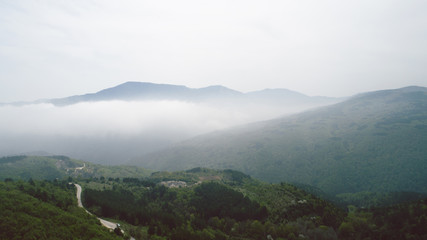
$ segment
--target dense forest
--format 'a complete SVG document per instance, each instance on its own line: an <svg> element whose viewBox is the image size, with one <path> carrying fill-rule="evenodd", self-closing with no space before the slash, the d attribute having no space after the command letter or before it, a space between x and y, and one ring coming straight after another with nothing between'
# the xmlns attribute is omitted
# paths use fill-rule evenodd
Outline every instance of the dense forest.
<svg viewBox="0 0 427 240"><path fill-rule="evenodd" d="M351 205L345 208L339 208L332 204L288 184L265 184L239 172L229 170L219 171L198 168L188 171L171 173L167 172L154 173L150 178L139 179L135 178L113 179L101 178L88 180L84 194L85 205L93 212L101 216L118 219L130 224L129 231L137 239L425 239L427 232L424 227L427 215L427 200L414 201L385 207L357 208ZM405 194L396 194L398 199L409 201ZM177 182L186 183L176 187Z"/></svg>

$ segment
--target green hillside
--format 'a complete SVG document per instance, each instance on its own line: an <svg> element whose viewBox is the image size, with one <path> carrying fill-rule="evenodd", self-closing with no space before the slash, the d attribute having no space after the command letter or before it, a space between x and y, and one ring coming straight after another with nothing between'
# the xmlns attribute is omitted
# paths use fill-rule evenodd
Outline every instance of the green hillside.
<svg viewBox="0 0 427 240"><path fill-rule="evenodd" d="M140 167L128 166L106 166L77 160L64 156L11 156L0 158L0 181L7 178L14 179L19 179L26 180L30 179L47 180L61 179L69 177L81 178L104 177L110 178L127 177L142 177L150 175L151 171Z"/></svg>
<svg viewBox="0 0 427 240"><path fill-rule="evenodd" d="M10 178L13 179L20 179L27 180L31 178L34 179L52 180L58 178L63 178L67 176L67 169L77 168L83 164L76 161L73 161L66 157L60 156L45 157L37 156L12 156L10 157L4 157L0 158L0 179Z"/></svg>
<svg viewBox="0 0 427 240"><path fill-rule="evenodd" d="M271 182L292 182L314 186L330 194L351 193L364 191L379 192L402 191L427 192L427 88L409 87L400 89L374 92L358 95L344 102L284 118L254 124L201 136L176 145L169 149L145 156L133 163L150 169L167 170L178 170L202 167L239 170L256 178Z"/></svg>
<svg viewBox="0 0 427 240"><path fill-rule="evenodd" d="M77 207L74 186L70 185L66 182L31 181L27 182L10 180L6 182L0 182L0 239L18 240L31 239L106 239L122 239L110 232L105 228L101 226L99 222L95 217L88 214L82 209Z"/></svg>

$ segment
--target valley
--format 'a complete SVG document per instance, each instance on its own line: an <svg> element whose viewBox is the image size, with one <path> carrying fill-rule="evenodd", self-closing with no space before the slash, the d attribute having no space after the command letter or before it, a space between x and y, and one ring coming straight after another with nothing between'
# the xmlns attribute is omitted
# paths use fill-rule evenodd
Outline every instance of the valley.
<svg viewBox="0 0 427 240"><path fill-rule="evenodd" d="M0 239L9 239L12 235L23 240L32 235L39 239L64 238L63 233L47 228L46 210L58 216L59 228L74 229L75 233L66 235L86 239L227 239L231 240L274 239L420 239L427 237L424 227L427 214L427 181L425 177L427 133L427 89L419 86L360 94L334 104L268 120L251 123L216 131L175 143L171 147L146 154L134 147L141 155L129 161L122 161L123 165L108 165L79 160L63 155L36 156L24 154L0 157L0 192L0 196L4 201ZM28 220L42 224L28 231L25 227ZM100 96L118 96L113 89L104 91ZM96 101L97 94L76 98L81 100L89 97ZM16 227L9 228L8 221L16 223ZM227 94L240 94L219 88ZM31 203L34 208L30 211L25 202ZM60 104L78 104L69 100Z"/></svg>

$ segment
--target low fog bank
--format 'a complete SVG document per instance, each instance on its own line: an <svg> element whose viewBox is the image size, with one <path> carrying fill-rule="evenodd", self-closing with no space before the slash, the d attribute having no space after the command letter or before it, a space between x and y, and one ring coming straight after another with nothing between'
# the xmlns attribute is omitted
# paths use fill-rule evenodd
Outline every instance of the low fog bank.
<svg viewBox="0 0 427 240"><path fill-rule="evenodd" d="M139 102L113 101L87 102L61 107L57 107L50 104L34 104L19 106L8 105L0 106L0 156L39 152L46 152L50 154L60 154L96 163L111 164L126 163L129 159L167 147L176 142L201 134L251 122L269 119L291 112L296 111L280 107L255 105L249 106L238 106L225 104L208 104L174 101L143 101Z"/></svg>

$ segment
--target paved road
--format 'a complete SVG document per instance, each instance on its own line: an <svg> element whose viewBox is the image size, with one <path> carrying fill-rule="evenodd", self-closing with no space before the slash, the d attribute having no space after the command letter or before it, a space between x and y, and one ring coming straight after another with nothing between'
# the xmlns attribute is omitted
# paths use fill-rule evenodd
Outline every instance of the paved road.
<svg viewBox="0 0 427 240"><path fill-rule="evenodd" d="M85 209L86 212L92 215L94 215L91 213L83 207L81 199L82 188L81 187L79 184L73 184L75 185L77 189L77 194L76 192L78 202L78 206L84 209ZM102 219L98 217L97 217L100 221L102 225L110 229L114 229L113 230L117 227L117 223L112 222ZM136 240L132 237L130 237L130 240ZM121 229L122 233L124 233L123 229L122 231Z"/></svg>
<svg viewBox="0 0 427 240"><path fill-rule="evenodd" d="M94 215L91 213L83 207L81 200L81 196L82 190L81 186L78 184L73 184L76 186L77 190L77 192L78 206L85 209L86 212L92 215ZM102 224L104 226L110 229L115 229L117 225L117 223L115 223L99 218L98 218Z"/></svg>
<svg viewBox="0 0 427 240"><path fill-rule="evenodd" d="M80 185L78 184L73 184L75 185L77 189L77 193L76 193L78 201L78 206L82 208L83 208L83 206L81 200L81 195L82 189Z"/></svg>

